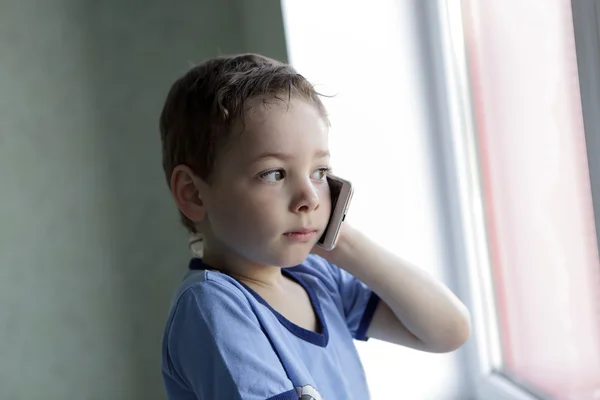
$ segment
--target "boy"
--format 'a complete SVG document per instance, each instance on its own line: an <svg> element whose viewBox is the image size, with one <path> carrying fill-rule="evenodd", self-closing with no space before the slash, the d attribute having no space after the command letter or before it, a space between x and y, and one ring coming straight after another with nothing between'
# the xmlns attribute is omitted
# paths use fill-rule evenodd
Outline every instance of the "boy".
<svg viewBox="0 0 600 400"><path fill-rule="evenodd" d="M164 170L175 201L189 233L203 237L203 256L191 259L189 271L174 298L164 335L162 371L168 399L279 399L368 399L365 375L352 339L365 340L371 337L430 352L450 352L461 346L470 334L469 312L446 287L376 244L345 222L337 245L330 253L314 246L327 225L331 207L326 175L330 170L328 144L328 118L318 95L310 84L291 67L259 55L247 54L211 59L195 67L174 83L168 95L160 120Z"/></svg>

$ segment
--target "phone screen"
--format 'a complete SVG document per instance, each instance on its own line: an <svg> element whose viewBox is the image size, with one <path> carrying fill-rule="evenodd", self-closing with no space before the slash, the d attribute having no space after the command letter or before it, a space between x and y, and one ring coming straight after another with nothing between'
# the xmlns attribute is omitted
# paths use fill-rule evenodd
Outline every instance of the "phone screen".
<svg viewBox="0 0 600 400"><path fill-rule="evenodd" d="M337 180L327 177L328 183L330 188L331 204L331 211L330 218L334 211L341 191L343 183ZM329 228L329 222L323 234L319 240L318 243L322 244L325 238Z"/></svg>

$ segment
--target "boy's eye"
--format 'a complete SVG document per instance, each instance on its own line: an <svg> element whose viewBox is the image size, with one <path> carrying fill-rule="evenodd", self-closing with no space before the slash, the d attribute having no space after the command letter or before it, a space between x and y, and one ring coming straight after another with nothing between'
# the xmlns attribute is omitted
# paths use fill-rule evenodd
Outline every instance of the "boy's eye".
<svg viewBox="0 0 600 400"><path fill-rule="evenodd" d="M327 174L330 170L330 168L320 168L314 172L312 177L310 178L317 180L323 180L326 178Z"/></svg>
<svg viewBox="0 0 600 400"><path fill-rule="evenodd" d="M273 170L262 173L258 176L263 180L269 182L276 182L280 181L284 179L286 175L285 171L281 169L277 170ZM327 174L330 170L330 168L320 168L315 170L311 176L311 179L321 181L326 178Z"/></svg>
<svg viewBox="0 0 600 400"><path fill-rule="evenodd" d="M285 174L283 170L271 170L273 171L268 171L263 173L259 175L261 179L262 179L269 182L276 182L281 180L285 178Z"/></svg>

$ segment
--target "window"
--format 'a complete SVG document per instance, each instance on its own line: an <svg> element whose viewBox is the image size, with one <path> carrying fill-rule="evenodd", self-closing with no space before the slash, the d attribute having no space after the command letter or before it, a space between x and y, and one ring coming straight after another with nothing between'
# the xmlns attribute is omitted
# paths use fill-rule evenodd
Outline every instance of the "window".
<svg viewBox="0 0 600 400"><path fill-rule="evenodd" d="M469 282L476 326L473 363L477 365L475 381L478 399L553 398L560 400L600 400L600 268L582 110L571 3L565 0L505 0L501 1L463 0L461 9L456 2L446 2L442 21L446 25L446 62L450 92L448 101L455 119L451 149L456 170L466 257L470 267Z"/></svg>
<svg viewBox="0 0 600 400"><path fill-rule="evenodd" d="M590 83L580 86L581 67L578 63L571 3L567 0L452 0L401 2L388 0L365 6L346 2L282 1L290 60L313 82L326 85L324 92L338 97L326 101L333 123L331 142L337 172L352 179L358 188L350 215L352 222L391 248L446 280L456 271L465 271L459 294L468 304L473 316L474 331L464 366L455 353L441 358L375 343L359 347L375 398L404 397L418 399L532 400L536 399L581 400L600 399L600 267L590 174L596 161L588 158L592 138L600 151L600 137L589 136L600 130L600 116L595 130L583 125L586 108L593 117L600 107L600 67L596 103L581 100ZM598 62L590 65L600 66L600 37L594 32ZM473 382L471 394L462 385L463 373ZM431 131L437 132L432 146L427 139ZM578 0L577 4L595 4L595 0ZM451 227L446 238L441 238L445 226ZM452 250L446 258L444 241ZM600 203L600 182L596 199Z"/></svg>

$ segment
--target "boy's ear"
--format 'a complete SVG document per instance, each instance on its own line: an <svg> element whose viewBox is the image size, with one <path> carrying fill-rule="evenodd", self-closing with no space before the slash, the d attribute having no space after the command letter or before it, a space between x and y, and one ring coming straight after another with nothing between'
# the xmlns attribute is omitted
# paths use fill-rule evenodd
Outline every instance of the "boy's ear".
<svg viewBox="0 0 600 400"><path fill-rule="evenodd" d="M196 223L200 222L205 218L206 214L205 204L202 198L201 181L190 168L184 165L178 165L173 171L170 182L172 194L177 205L181 212L187 216L192 221Z"/></svg>

